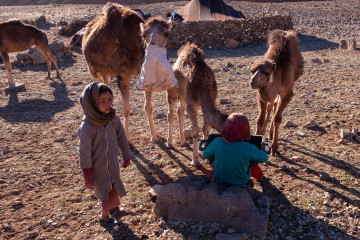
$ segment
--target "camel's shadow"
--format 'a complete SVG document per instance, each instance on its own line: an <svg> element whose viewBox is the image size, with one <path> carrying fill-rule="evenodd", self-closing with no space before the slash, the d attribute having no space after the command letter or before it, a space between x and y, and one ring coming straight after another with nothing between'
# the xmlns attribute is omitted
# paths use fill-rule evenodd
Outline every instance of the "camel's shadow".
<svg viewBox="0 0 360 240"><path fill-rule="evenodd" d="M26 71L37 72L44 72L44 77L46 73L47 74L48 69L46 63L37 65L30 64L32 65L27 65L23 64L15 68L22 72L28 72ZM57 64L61 75L63 76L61 69L68 68L72 67L76 62L76 60L72 57L64 57L66 58L62 61L57 60ZM55 71L55 67L53 63L51 67L51 73L49 74L53 75L56 74L52 71Z"/></svg>
<svg viewBox="0 0 360 240"><path fill-rule="evenodd" d="M43 122L50 121L56 113L64 111L74 106L73 102L68 96L66 88L64 85L56 82L53 82L49 85L54 88L53 95L54 99L51 101L40 99L25 100L20 103L16 92L9 93L9 98L8 105L4 107L0 107L0 117L6 121L11 123L26 122Z"/></svg>

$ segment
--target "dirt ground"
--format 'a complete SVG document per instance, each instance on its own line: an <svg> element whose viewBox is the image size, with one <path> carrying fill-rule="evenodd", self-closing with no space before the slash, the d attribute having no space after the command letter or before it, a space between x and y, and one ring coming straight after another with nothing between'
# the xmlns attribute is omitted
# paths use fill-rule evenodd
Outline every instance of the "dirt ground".
<svg viewBox="0 0 360 240"><path fill-rule="evenodd" d="M4 89L7 85L7 76L1 63L0 80L0 239L214 239L217 233L237 233L216 223L189 223L156 219L152 210L155 205L147 191L155 184L166 184L188 175L210 173L210 166L205 160L201 161L202 167L197 169L190 165L192 149L191 139L185 147L166 148L166 143L155 144L151 142L145 113L143 109L144 101L143 94L135 89L137 78L133 80L131 87L131 132L134 156L130 167L121 170L121 177L129 194L121 200L122 224L109 233L99 226L98 221L101 207L90 190L84 188L82 175L78 165L78 144L77 131L83 114L79 102L79 97L84 87L93 80L80 51L74 51L72 58L65 58L58 62L65 87L58 79L46 79L47 65L18 67L13 72L15 83L25 83L27 91L5 95ZM259 14L280 14L293 16L294 27L298 32L300 46L305 62L305 71L295 86L295 95L285 111L280 131L280 156L271 156L268 163L262 167L268 180L262 183L255 182L254 188L270 198L270 217L267 239L360 239L359 219L360 215L360 144L347 141L339 142L341 129L351 130L360 127L360 50L340 50L337 45L341 39L356 39L360 45L360 4L357 0L286 3L261 3L234 1L230 3L249 17ZM227 99L227 104L217 104L221 110L227 112L243 112L248 116L254 134L257 114L256 91L249 88L249 65L266 51L266 45L253 45L242 48L211 50L205 50L206 61L216 74L219 89L218 98ZM52 5L0 7L0 20L15 18L33 20L44 14L51 25L43 27L50 40L57 33L59 20L67 21L92 17L100 11L102 5ZM167 106L165 92L160 92L153 95L154 116L157 129L165 138L167 133ZM176 2L164 4L134 5L152 14L162 16L187 2ZM122 115L120 93L114 80L111 85L115 95L114 108ZM315 130L301 127L312 120L320 124ZM169 54L171 62L176 60L176 52L172 49ZM287 128L283 125L290 120L298 127ZM191 125L186 118L186 127Z"/></svg>

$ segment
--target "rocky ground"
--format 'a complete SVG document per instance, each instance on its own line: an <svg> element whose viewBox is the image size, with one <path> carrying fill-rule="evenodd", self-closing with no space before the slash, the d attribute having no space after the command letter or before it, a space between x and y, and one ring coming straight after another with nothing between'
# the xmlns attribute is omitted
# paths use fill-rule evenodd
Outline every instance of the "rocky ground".
<svg viewBox="0 0 360 240"><path fill-rule="evenodd" d="M78 98L83 89L92 79L86 68L86 63L80 51L74 51L71 58L62 58L58 61L64 86L58 79L46 79L46 65L24 66L13 70L15 82L26 84L26 91L5 95L4 90L7 85L7 77L2 64L0 74L0 194L0 239L215 239L218 233L237 234L233 230L214 223L189 223L156 219L152 211L154 204L147 191L155 184L167 184L187 175L210 173L210 167L204 159L201 167L197 169L190 165L192 151L190 142L184 147L167 148L165 143L153 144L150 139L146 117L143 110L144 100L142 93L135 89L136 78L131 86L131 132L134 156L130 167L122 170L121 175L129 194L121 202L122 224L109 233L97 224L101 207L91 191L84 189L81 172L78 166L77 139L76 131L81 121L82 113ZM230 3L249 17L266 14L293 15L294 28L298 31L300 45L305 62L304 74L295 85L295 96L285 111L280 131L280 156L272 156L263 169L268 180L260 184L256 182L254 188L268 196L271 202L269 227L267 239L360 239L359 219L360 215L360 145L355 141L341 140L340 129L350 130L360 127L360 50L338 50L338 44L341 39L356 39L360 45L360 5L358 0L331 1L264 3L234 1ZM266 45L253 46L235 49L205 50L206 61L216 73L219 89L219 98L228 100L226 104L217 103L220 109L227 112L244 112L249 118L254 132L257 113L256 92L249 87L249 66L258 57L264 54ZM0 20L15 18L34 20L44 14L49 24L42 27L51 40L56 34L60 20L68 21L91 18L99 12L103 5L53 5L0 7ZM165 93L155 93L153 99L155 123L159 132L165 137L167 130L166 112L167 108ZM187 2L132 5L154 15L163 15L182 6ZM111 84L115 94L114 106L121 116L121 97L114 80ZM319 126L310 129L302 127L313 119ZM176 60L176 51L170 51L170 61ZM286 121L292 121L296 127L284 127ZM68 38L60 37L64 42L68 43Z"/></svg>

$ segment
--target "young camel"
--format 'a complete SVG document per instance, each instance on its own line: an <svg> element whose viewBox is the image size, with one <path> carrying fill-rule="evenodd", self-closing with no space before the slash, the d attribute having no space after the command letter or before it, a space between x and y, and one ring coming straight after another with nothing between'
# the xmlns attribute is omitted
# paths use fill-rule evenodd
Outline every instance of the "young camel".
<svg viewBox="0 0 360 240"><path fill-rule="evenodd" d="M173 67L175 75L179 82L179 88L168 90L168 102L169 106L168 119L169 124L168 141L168 145L172 146L172 130L174 119L175 104L179 99L180 105L177 114L178 113L180 137L180 143L184 144L185 140L183 130L185 106L188 115L191 121L192 125L193 148L192 165L199 165L199 156L198 149L199 145L198 141L199 135L199 128L197 120L197 111L201 106L204 120L203 130L204 138L207 138L211 127L220 132L228 116L227 114L222 113L216 108L217 86L215 75L211 69L206 63L204 59L204 54L202 50L194 44L188 43L178 50L178 57Z"/></svg>
<svg viewBox="0 0 360 240"><path fill-rule="evenodd" d="M47 62L48 68L48 78L50 78L51 63L53 63L56 69L58 79L60 76L56 61L56 59L50 50L48 44L48 40L46 34L41 31L37 28L31 25L25 24L18 20L11 20L6 22L0 22L0 55L2 56L7 73L9 86L14 84L12 74L12 67L10 63L9 56L8 54L12 52L19 52L24 51L35 45L45 58Z"/></svg>
<svg viewBox="0 0 360 240"><path fill-rule="evenodd" d="M170 29L165 20L159 17L148 18L146 22L134 11L123 7L119 4L108 2L104 7L102 13L94 19L88 23L86 32L83 37L82 48L89 70L95 81L100 81L101 77L105 84L109 84L110 76L116 76L118 86L122 95L123 111L125 126L125 132L129 142L130 142L129 126L130 108L129 92L130 80L140 74L142 64L144 60L145 52L145 44L143 39L150 41L150 35L157 39L158 43L167 40L168 33ZM145 92L146 100L150 97L145 106L146 112L151 111L151 92ZM152 117L148 124L153 125Z"/></svg>
<svg viewBox="0 0 360 240"><path fill-rule="evenodd" d="M274 111L270 126L269 137L272 141L272 154L278 153L278 141L279 127L281 123L283 111L290 101L293 95L294 82L301 76L303 72L304 62L298 44L298 40L295 32L293 31L273 30L268 37L268 49L263 57L255 61L250 70L251 74L251 88L258 89L257 100L258 101L259 113L257 120L256 134L265 135L266 127L269 120L271 111Z"/></svg>

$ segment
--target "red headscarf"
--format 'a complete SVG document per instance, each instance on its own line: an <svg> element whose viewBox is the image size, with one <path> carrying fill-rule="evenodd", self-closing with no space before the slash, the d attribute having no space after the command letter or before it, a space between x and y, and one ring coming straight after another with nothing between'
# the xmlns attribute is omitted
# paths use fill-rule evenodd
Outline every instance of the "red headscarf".
<svg viewBox="0 0 360 240"><path fill-rule="evenodd" d="M250 138L250 127L249 122L247 118L244 114L240 113L232 113L227 119L224 125L221 133L221 137L225 139L225 140L229 142L244 141L248 141Z"/></svg>

